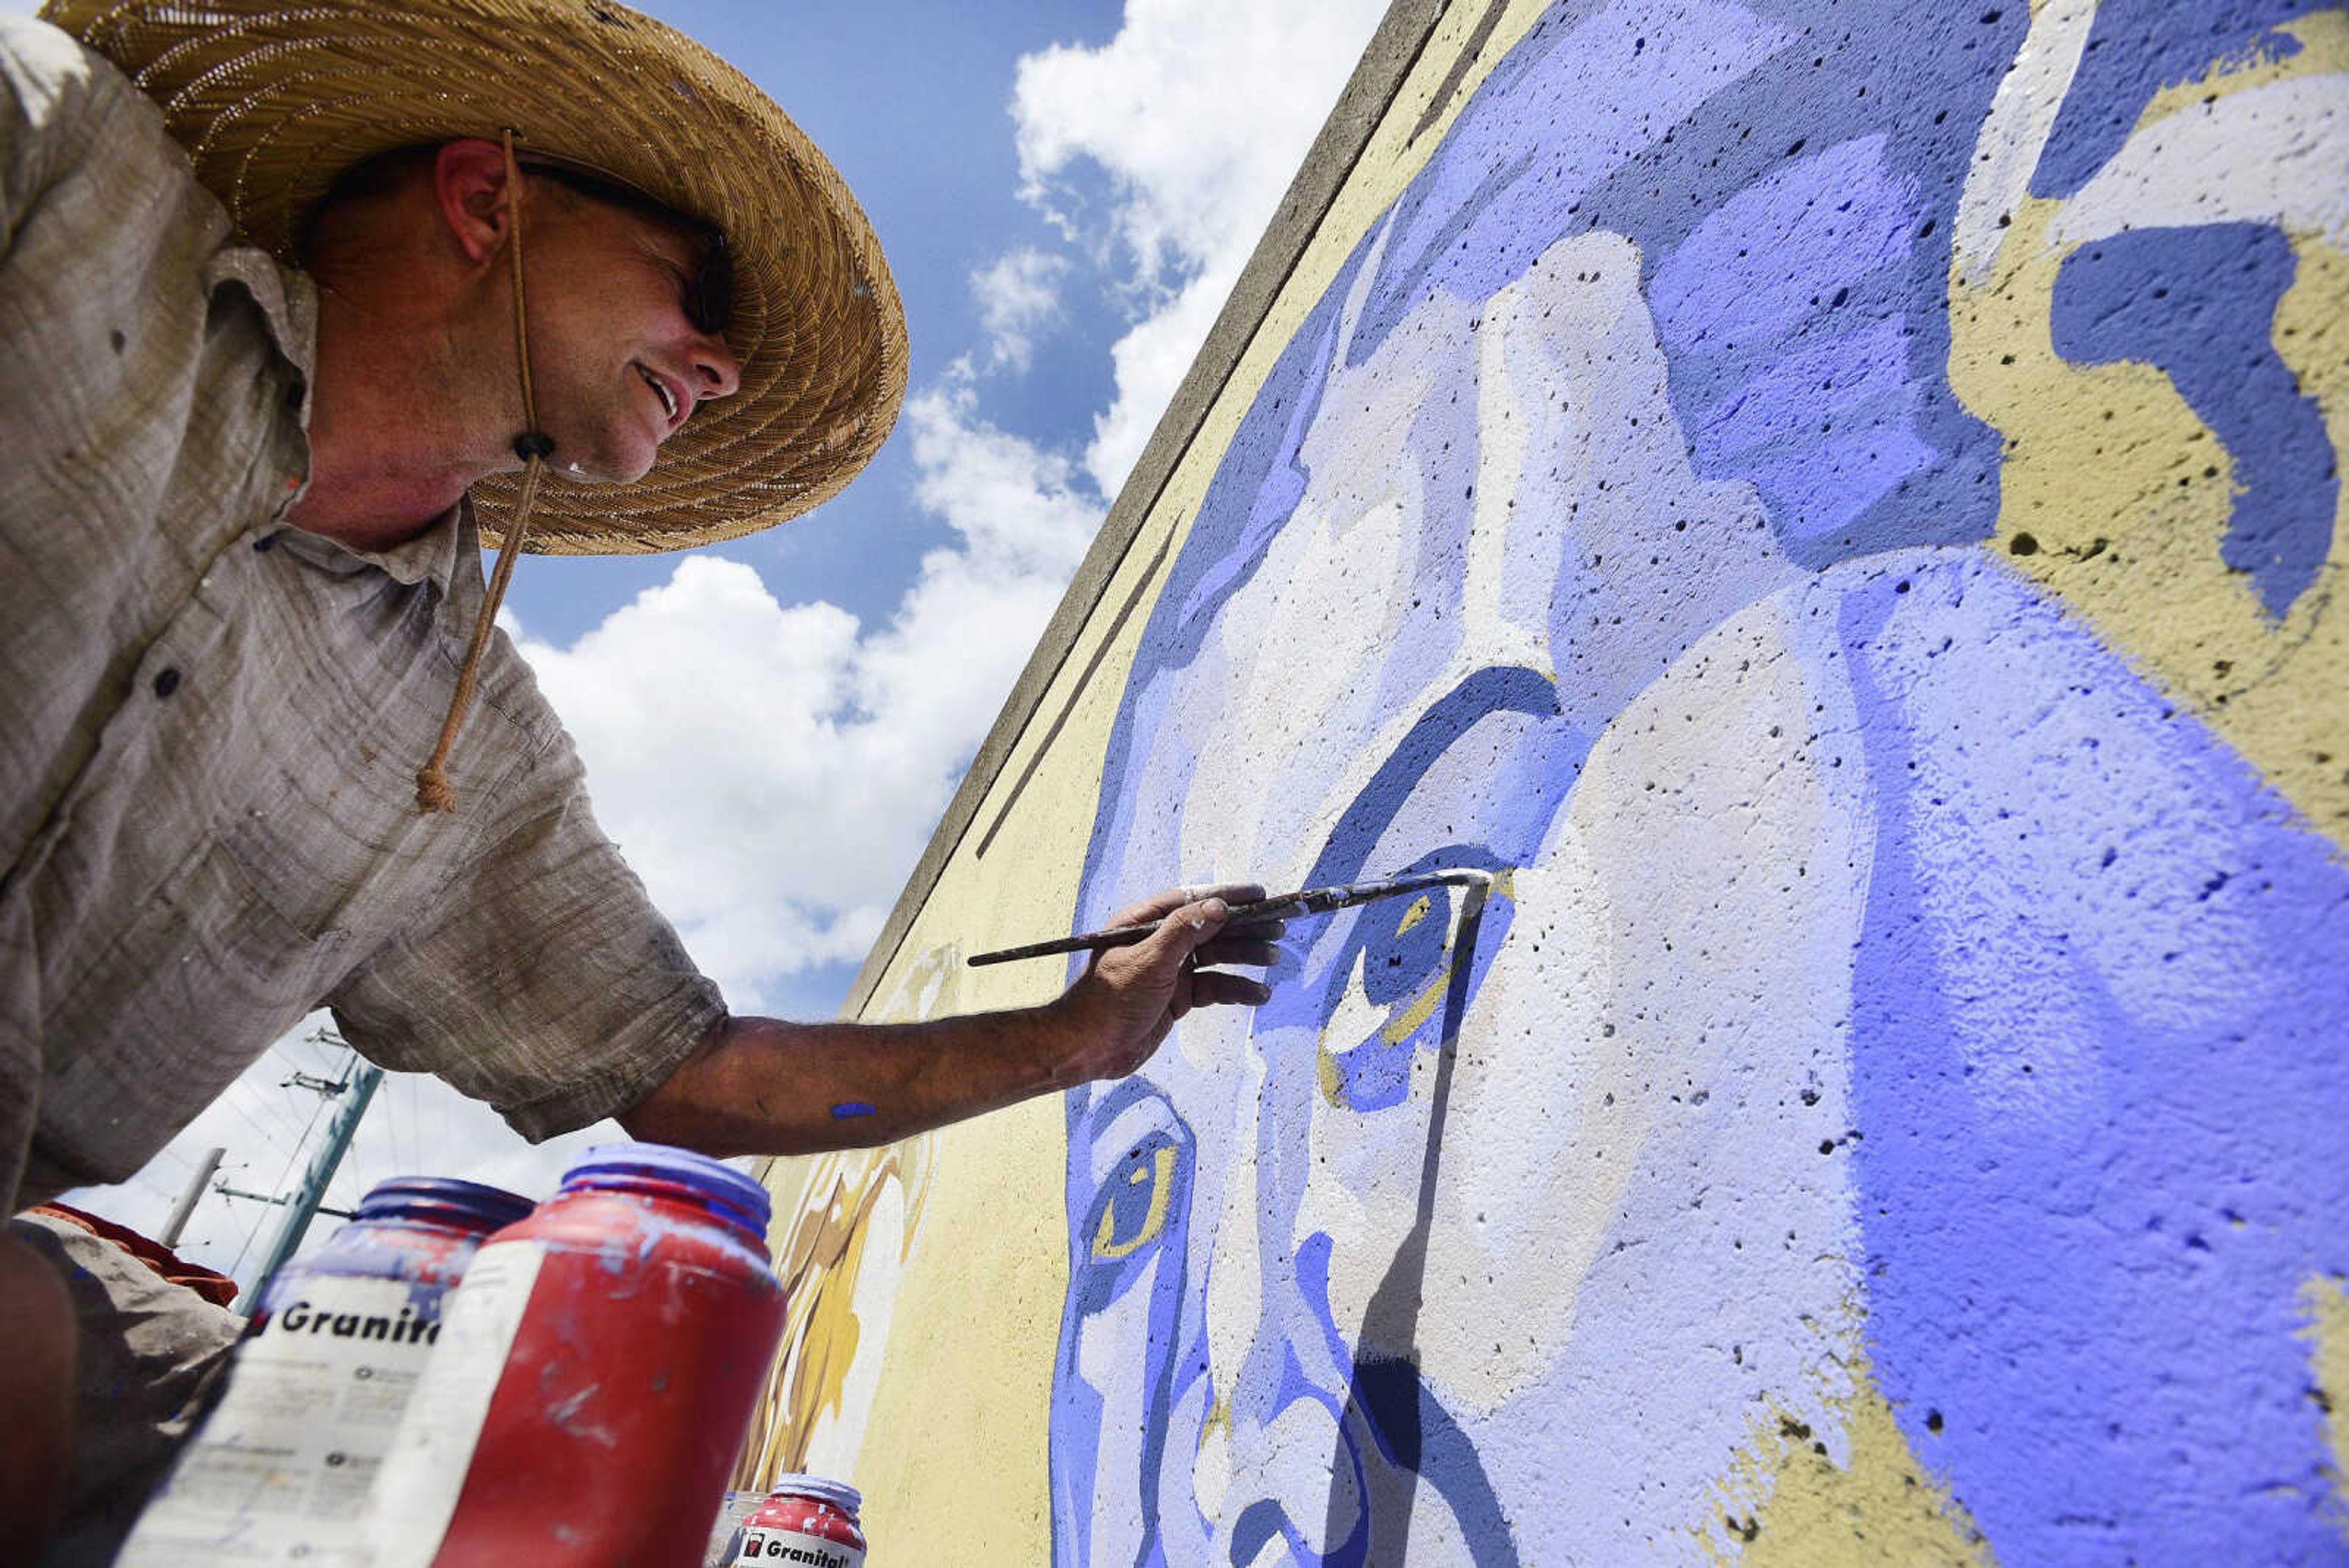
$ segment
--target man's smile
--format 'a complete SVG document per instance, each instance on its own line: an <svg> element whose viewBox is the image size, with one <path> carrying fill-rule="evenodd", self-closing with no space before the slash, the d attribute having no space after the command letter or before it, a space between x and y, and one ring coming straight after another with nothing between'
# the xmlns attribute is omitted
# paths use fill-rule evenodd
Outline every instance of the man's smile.
<svg viewBox="0 0 2349 1568"><path fill-rule="evenodd" d="M692 406L684 388L673 379L639 362L635 362L634 369L654 390L663 408L667 429L672 431L683 423Z"/></svg>

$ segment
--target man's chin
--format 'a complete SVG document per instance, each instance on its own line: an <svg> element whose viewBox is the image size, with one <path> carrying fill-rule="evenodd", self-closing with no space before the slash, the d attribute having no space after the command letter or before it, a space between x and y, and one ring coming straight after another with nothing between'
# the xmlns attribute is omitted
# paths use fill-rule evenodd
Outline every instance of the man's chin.
<svg viewBox="0 0 2349 1568"><path fill-rule="evenodd" d="M598 452L569 457L559 444L549 464L554 473L570 483L584 485L629 485L641 480L651 471L657 455L657 447L644 452Z"/></svg>

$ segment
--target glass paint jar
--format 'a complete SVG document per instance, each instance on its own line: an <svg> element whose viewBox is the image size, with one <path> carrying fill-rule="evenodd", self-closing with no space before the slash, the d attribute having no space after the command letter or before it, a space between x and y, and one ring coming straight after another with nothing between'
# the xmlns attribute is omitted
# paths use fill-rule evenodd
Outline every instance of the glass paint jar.
<svg viewBox="0 0 2349 1568"><path fill-rule="evenodd" d="M760 1183L722 1163L683 1150L640 1143L599 1146L569 1169L556 1196L486 1244L450 1304L436 1356L406 1416L375 1495L374 1568L605 1567L698 1563L781 1333L784 1296L764 1251L770 1198Z"/></svg>
<svg viewBox="0 0 2349 1568"><path fill-rule="evenodd" d="M730 1564L812 1564L821 1568L863 1568L867 1545L859 1517L861 1496L852 1485L799 1473L779 1477L766 1501L744 1521L739 1552L726 1559Z"/></svg>
<svg viewBox="0 0 2349 1568"><path fill-rule="evenodd" d="M380 1182L320 1251L285 1267L264 1290L217 1400L128 1538L118 1562L124 1568L181 1568L192 1563L337 1568L361 1561L366 1498L440 1333L441 1303L489 1235L527 1214L532 1203L519 1195L469 1181L416 1178Z"/></svg>

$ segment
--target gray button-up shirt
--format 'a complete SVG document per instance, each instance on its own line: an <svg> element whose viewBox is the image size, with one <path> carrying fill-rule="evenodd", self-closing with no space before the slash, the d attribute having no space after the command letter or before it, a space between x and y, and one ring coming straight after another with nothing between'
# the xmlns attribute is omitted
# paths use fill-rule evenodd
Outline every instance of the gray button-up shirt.
<svg viewBox="0 0 2349 1568"><path fill-rule="evenodd" d="M282 522L308 472L305 420L316 305L307 279L235 239L147 100L109 64L45 26L0 18L0 1189L14 1208L132 1173L306 1011L329 1003L350 1043L385 1067L434 1072L538 1138L627 1107L659 1084L723 1016L723 1005L591 816L574 750L506 638L496 638L450 766L460 813L419 815L412 776L433 745L484 587L471 511L460 507L424 537L382 556L357 553Z"/></svg>

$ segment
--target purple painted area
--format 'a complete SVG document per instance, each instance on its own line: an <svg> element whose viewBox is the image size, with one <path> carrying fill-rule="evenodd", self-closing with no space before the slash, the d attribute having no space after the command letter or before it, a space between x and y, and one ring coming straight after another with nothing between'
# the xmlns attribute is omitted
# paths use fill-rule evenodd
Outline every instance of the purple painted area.
<svg viewBox="0 0 2349 1568"><path fill-rule="evenodd" d="M1827 1442L1846 1397L1812 1311L1857 1308L1869 1365L1911 1450L2008 1563L2344 1562L2301 1303L2307 1281L2349 1266L2349 865L2240 758L1982 547L1998 516L2001 436L1963 411L1947 382L1951 227L1983 119L2021 46L2031 7L1883 0L1570 0L1511 48L1280 354L1225 452L1144 631L1111 736L1074 928L1097 926L1135 890L1206 873L1185 856L1308 855L1320 883L1433 863L1538 867L1557 906L1497 896L1485 935L1531 947L1546 919L1626 922L1617 950L1557 981L1677 1017L1682 1034L1640 1036L1637 1093L1670 1094L1643 1147L1576 1149L1621 1189L1494 1263L1532 1270L1600 1227L1546 1360L1506 1390L1433 1370L1466 1324L1422 1323L1433 1206L1438 1166L1508 1155L1445 1137L1434 1090L1450 1040L1545 1107L1633 1037L1563 1041L1522 1012L1505 1040L1476 1034L1478 998L1541 993L1479 956L1455 977L1470 1033L1407 1011L1450 973L1436 937L1381 909L1301 924L1252 1033L1069 1103L1070 1279L1051 1434L1056 1561L1075 1563L1383 1559L1434 1509L1483 1561L1646 1561L1710 1520L1761 1400L1813 1399ZM2267 340L2291 256L2274 231L2230 225L2132 234L2066 266L2046 331L2066 356L2156 366L2212 430L2239 491L2222 553L2281 617L2328 564L2339 455ZM1583 865L1562 819L1596 747L1658 763L1591 810L1648 811L1753 759L1659 742L1792 699L1786 760L1768 787L1816 800L1816 819L1777 839L1728 811L1716 867ZM2111 155L2156 87L2279 41L2261 29L2305 5L2107 1L2037 186L2074 188ZM1803 911L1775 953L1662 958L1672 878L1723 871L1722 898ZM1263 631L1347 603L1385 635L1309 709L1262 672L1323 646ZM1298 541L1396 514L1409 570ZM1243 1367L1220 1392L1208 1376L1210 1269L1237 1268L1216 1334ZM1474 607L1523 640L1467 640L1472 576L1505 584ZM1187 1490L1212 1443L1236 1469L1207 1506Z"/></svg>
<svg viewBox="0 0 2349 1568"><path fill-rule="evenodd" d="M1899 176L1886 161L1887 138L1880 132L1820 151L1742 191L1705 219L1654 272L1650 298L1661 329L1683 351L1722 354L1773 344L1820 312L1822 280L1839 276L1847 281L1899 261L1909 248L1909 232L1918 223L1911 181Z"/></svg>
<svg viewBox="0 0 2349 1568"><path fill-rule="evenodd" d="M2300 1295L2311 1277L2349 1270L2349 867L2231 752L2044 600L1992 566L1958 560L1851 594L1838 610L1871 771L1886 795L1856 990L1852 1054L1871 1355L1915 1452L1949 1482L2006 1562L2337 1563L2344 1560Z"/></svg>
<svg viewBox="0 0 2349 1568"><path fill-rule="evenodd" d="M2229 529L2220 554L2230 569L2248 575L2270 617L2280 619L2317 580L2331 550L2341 476L2323 411L2274 346L2273 323L2280 300L2297 275L2297 259L2282 232L2248 223L2131 232L2099 241L2070 257L2058 279L2053 309L2054 344L2066 357L2084 363L2146 362L2160 369L2221 442L2230 472L2209 462L2180 475L2186 482L2231 480Z"/></svg>
<svg viewBox="0 0 2349 1568"><path fill-rule="evenodd" d="M1935 455L1903 419L1821 435L1795 452L1784 452L1746 465L1744 476L1757 487L1795 538L1827 538L1847 528L1909 476L1926 467Z"/></svg>
<svg viewBox="0 0 2349 1568"><path fill-rule="evenodd" d="M1399 222L1381 268L1381 286L1350 356L1360 364L1433 286L1471 300L1484 298L1516 276L1557 236L1607 224L1612 215L1584 204L1601 183L1657 147L1674 128L1797 36L1794 29L1755 7L1713 0L1656 5L1642 0L1615 0L1611 5L1557 6L1513 51L1509 68L1476 94L1427 171L1395 205Z"/></svg>
<svg viewBox="0 0 2349 1568"><path fill-rule="evenodd" d="M1880 134L1851 140L1809 157L1740 192L1696 229L1657 271L1651 297L1661 337L1692 394L1711 399L1689 421L1702 472L1746 478L1764 493L1777 525L1795 542L1834 541L1911 475L1927 472L1940 454L1916 428L1924 401L1909 363L1915 330L1906 311L1883 297L1889 272L1905 258L1917 221L1912 184L1885 162L1887 139Z"/></svg>

